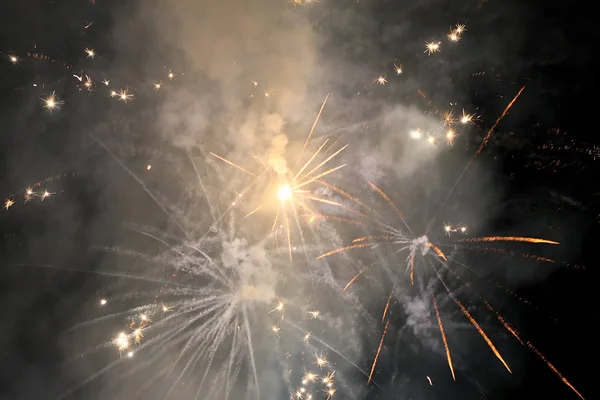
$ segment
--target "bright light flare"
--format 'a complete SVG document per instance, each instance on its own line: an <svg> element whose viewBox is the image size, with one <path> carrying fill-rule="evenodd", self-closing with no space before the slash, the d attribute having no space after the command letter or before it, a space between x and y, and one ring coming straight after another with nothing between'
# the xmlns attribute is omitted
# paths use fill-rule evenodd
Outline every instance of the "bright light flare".
<svg viewBox="0 0 600 400"><path fill-rule="evenodd" d="M283 184L278 190L277 196L281 202L284 202L292 197L292 191L291 187L287 184Z"/></svg>
<svg viewBox="0 0 600 400"><path fill-rule="evenodd" d="M94 58L95 56L95 52L94 50L89 48L85 48L85 50L83 50L87 53L87 57L90 58Z"/></svg>

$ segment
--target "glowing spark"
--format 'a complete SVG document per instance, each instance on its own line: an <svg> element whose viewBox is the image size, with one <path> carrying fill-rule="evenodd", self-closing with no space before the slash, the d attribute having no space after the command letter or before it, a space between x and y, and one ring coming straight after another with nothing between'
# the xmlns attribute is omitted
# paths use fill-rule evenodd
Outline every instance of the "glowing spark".
<svg viewBox="0 0 600 400"><path fill-rule="evenodd" d="M173 79L174 78L174 74L171 72L169 72L168 77L169 79Z"/></svg>
<svg viewBox="0 0 600 400"><path fill-rule="evenodd" d="M447 144L451 146L454 144L454 140L456 136L454 130L450 129L446 132L446 138Z"/></svg>
<svg viewBox="0 0 600 400"><path fill-rule="evenodd" d="M127 355L129 358L133 357L133 354L135 354L131 351L127 353Z"/></svg>
<svg viewBox="0 0 600 400"><path fill-rule="evenodd" d="M462 115L460 119L460 122L463 124L467 124L473 121L474 115L470 114L467 114L463 109Z"/></svg>
<svg viewBox="0 0 600 400"><path fill-rule="evenodd" d="M425 42L425 44L426 50L423 52L429 55L441 51L440 46L440 42Z"/></svg>
<svg viewBox="0 0 600 400"><path fill-rule="evenodd" d="M460 36L455 31L451 31L448 35L448 37L451 41L456 42L460 40Z"/></svg>
<svg viewBox="0 0 600 400"><path fill-rule="evenodd" d="M309 340L311 336L311 332L308 332L304 337L304 342L308 342L308 340Z"/></svg>
<svg viewBox="0 0 600 400"><path fill-rule="evenodd" d="M162 307L162 311L163 313L170 312L172 309L173 308L163 304Z"/></svg>
<svg viewBox="0 0 600 400"><path fill-rule="evenodd" d="M428 376L427 375L427 380L428 380L430 385L432 386L432 381L430 377Z"/></svg>
<svg viewBox="0 0 600 400"><path fill-rule="evenodd" d="M431 145L435 144L435 137L431 136L430 135L427 139L428 144L432 144Z"/></svg>
<svg viewBox="0 0 600 400"><path fill-rule="evenodd" d="M65 103L57 99L55 92L53 92L48 96L40 99L44 102L44 108L49 111L53 111L54 110L59 109L61 104Z"/></svg>
<svg viewBox="0 0 600 400"><path fill-rule="evenodd" d="M456 380L450 351L447 341L441 318L435 299L434 296L432 299L439 327L443 342L445 350L446 350L447 361L452 374L453 380L457 381ZM431 379L430 382L431 385Z"/></svg>
<svg viewBox="0 0 600 400"><path fill-rule="evenodd" d="M115 91L113 89L110 93L110 97L114 97L118 96L118 93Z"/></svg>
<svg viewBox="0 0 600 400"><path fill-rule="evenodd" d="M445 112L442 116L442 121L443 125L448 126L453 125L456 121L454 117L454 115L452 111L447 111L449 112Z"/></svg>
<svg viewBox="0 0 600 400"><path fill-rule="evenodd" d="M149 170L147 171L151 170L152 167L149 163L146 168L146 170Z"/></svg>
<svg viewBox="0 0 600 400"><path fill-rule="evenodd" d="M118 96L119 94L119 101L124 101L122 102L127 103L132 97L133 99L133 94L129 94L127 90L120 90Z"/></svg>
<svg viewBox="0 0 600 400"><path fill-rule="evenodd" d="M5 202L4 206L5 210L7 210L12 206L15 204L14 200L10 199L7 199Z"/></svg>
<svg viewBox="0 0 600 400"><path fill-rule="evenodd" d="M9 55L9 60L14 64L18 64L18 58L15 56L11 55L10 57Z"/></svg>
<svg viewBox="0 0 600 400"><path fill-rule="evenodd" d="M103 299L100 300L100 305L103 306L107 304L107 300L103 298Z"/></svg>
<svg viewBox="0 0 600 400"><path fill-rule="evenodd" d="M324 357L318 356L317 355L316 361L315 363L321 368L326 365L327 365L327 361Z"/></svg>
<svg viewBox="0 0 600 400"><path fill-rule="evenodd" d="M388 81L385 76L381 76L381 74L375 81L380 85L385 85Z"/></svg>
<svg viewBox="0 0 600 400"><path fill-rule="evenodd" d="M153 84L154 88L154 89L158 91L161 87L162 85L162 81L158 81L160 82L157 82Z"/></svg>
<svg viewBox="0 0 600 400"><path fill-rule="evenodd" d="M327 393L327 400L328 400L334 397L335 393L336 393L336 389L331 388L324 391Z"/></svg>
<svg viewBox="0 0 600 400"><path fill-rule="evenodd" d="M397 75L398 75L402 74L403 70L403 66L401 64L399 65L394 64L394 69Z"/></svg>
<svg viewBox="0 0 600 400"><path fill-rule="evenodd" d="M90 58L94 58L95 54L95 51L93 49L85 48L85 50L83 50L87 53L87 57Z"/></svg>
<svg viewBox="0 0 600 400"><path fill-rule="evenodd" d="M410 137L413 139L419 139L422 135L421 131L419 130L415 130L410 132Z"/></svg>
<svg viewBox="0 0 600 400"><path fill-rule="evenodd" d="M117 347L120 352L121 352L129 348L129 340L127 336L124 332L120 332L114 340L113 342Z"/></svg>
<svg viewBox="0 0 600 400"><path fill-rule="evenodd" d="M109 85L110 81L107 79L106 79L101 82L107 86Z"/></svg>
<svg viewBox="0 0 600 400"><path fill-rule="evenodd" d="M316 310L314 311L310 311L309 314L311 315L311 319L315 319L319 317L320 313L320 311Z"/></svg>
<svg viewBox="0 0 600 400"><path fill-rule="evenodd" d="M314 383L318 377L317 375L311 372L307 372L304 376L303 380L307 382L309 382Z"/></svg>
<svg viewBox="0 0 600 400"><path fill-rule="evenodd" d="M271 328L273 332L278 336L276 337L280 337L279 333L281 329L280 328L278 325L273 325L275 326L271 326L273 327Z"/></svg>
<svg viewBox="0 0 600 400"><path fill-rule="evenodd" d="M455 27L454 31L458 34L460 35L461 34L465 31L466 31L466 25L462 24L457 24Z"/></svg>
<svg viewBox="0 0 600 400"><path fill-rule="evenodd" d="M51 196L51 193L46 190L46 191L43 192L41 196L42 201Z"/></svg>
<svg viewBox="0 0 600 400"><path fill-rule="evenodd" d="M284 307L284 305L280 300L277 305L274 309L269 312L269 314L270 314L276 311L281 311Z"/></svg>

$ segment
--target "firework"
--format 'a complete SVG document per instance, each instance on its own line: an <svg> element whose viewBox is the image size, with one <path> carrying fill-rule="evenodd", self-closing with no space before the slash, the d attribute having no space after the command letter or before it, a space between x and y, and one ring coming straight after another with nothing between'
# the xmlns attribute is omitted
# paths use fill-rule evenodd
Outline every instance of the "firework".
<svg viewBox="0 0 600 400"><path fill-rule="evenodd" d="M353 244L330 251L318 257L325 258L338 253L361 248L375 248L381 246L393 246L397 248L396 253L406 252L406 270L410 278L410 284L414 285L415 270L417 263L417 257L421 259L419 265L431 271L445 290L448 297L453 300L465 317L477 331L495 356L501 362L508 372L512 372L506 361L486 332L458 298L440 273L440 267L452 272L453 265L465 265L447 256L441 249L446 244L433 244L426 235L414 238L410 237L413 233L406 220L389 196L374 184L369 182L371 186L396 214L403 225L400 229L378 219L378 215L368 218L370 222L375 224L382 233L377 235L360 237L353 240ZM508 242L517 243L559 245L557 241L542 238L515 236L488 236L458 239L450 246L455 246L460 243L481 244ZM453 379L456 380L451 351L447 341L441 314L434 296L433 305L448 363ZM386 318L390 304L392 293L391 291L384 308L382 323L384 323L383 333L373 361L369 377L370 381L377 364L382 346L385 340L390 320ZM529 341L527 344L560 379L579 396L583 398L580 394L572 385ZM523 344L515 330L485 301L486 305L498 318L505 328ZM467 233L466 227L445 225L444 230L447 235L453 232ZM349 281L344 290L354 283L365 270L362 270ZM546 261L543 257L532 256L541 261ZM532 258L529 254L525 252L526 258ZM425 273L424 269L421 274Z"/></svg>

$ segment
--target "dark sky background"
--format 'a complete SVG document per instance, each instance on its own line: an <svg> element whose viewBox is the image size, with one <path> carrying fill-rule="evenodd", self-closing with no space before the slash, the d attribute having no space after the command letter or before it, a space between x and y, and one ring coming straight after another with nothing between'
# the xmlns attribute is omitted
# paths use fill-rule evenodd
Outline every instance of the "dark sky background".
<svg viewBox="0 0 600 400"><path fill-rule="evenodd" d="M229 110L253 110L252 87L237 87L257 75L280 98L298 93L305 100L301 107L286 97L272 111L298 110L290 119L290 130L309 127L325 93L333 92L318 137L340 128L351 153L352 173L336 182L345 189L357 177L370 178L375 175L392 198L402 198L404 188L411 192L404 213L423 232L432 216L439 218L430 239L445 240L440 223L466 223L474 236L521 234L561 240L560 249L503 246L515 252L534 252L557 260L552 265L480 252L463 256L462 261L476 266L483 279L467 273L457 290L475 316L514 367L510 376L452 303L439 302L448 320L448 334L457 370L457 382L451 381L444 353L430 347L406 326L408 316L399 296L375 378L380 387L365 388L357 398L380 399L578 398L535 354L506 333L478 298L487 297L588 400L600 395L595 379L600 323L596 299L598 219L600 214L600 142L596 134L595 14L575 2L426 0L417 2L324 0L297 8L283 1L265 0L263 16L249 2L227 1L210 13L211 2L147 2L102 0L22 1L3 5L0 20L0 195L16 203L0 214L0 399L54 399L118 357L113 347L94 353L90 362L77 359L118 330L114 323L77 334L64 335L71 326L103 314L98 301L130 291L156 291L156 286L124 282L88 271L118 270L126 262L97 249L116 245L154 251L152 242L137 241L122 226L132 222L172 231L172 225L138 183L94 138L98 139L151 189L176 198L188 192L180 187L190 175L184 150L199 153L198 147L230 155L259 151L269 143L256 136L247 149L237 143L249 139L233 130L221 134ZM450 101L480 116L474 127L458 138L450 156L439 153L440 176L433 177L422 171L400 173L394 169L402 155L386 148L386 123L397 118L404 143L415 113L437 119ZM314 54L287 37L285 26L268 38L259 28L250 44L265 42L265 46L241 50L264 52L264 57L240 57L241 70L222 68L220 54L235 47L219 32L204 36L203 27L220 26L218 18L235 13L246 27L272 20L280 8L307 18L319 41ZM102 377L72 394L71 398L165 397L162 391L136 391L112 378ZM500 125L475 165L445 205L442 200L508 102L524 84L527 88ZM384 283L371 293L366 280L356 292L365 295L366 308L377 318L387 297ZM357 363L368 371L382 326L362 338L366 347ZM128 105L109 97L104 78L135 95ZM54 91L64 104L52 114L44 109L40 98ZM452 46L444 35L458 22L468 26L461 41ZM26 187L53 193L49 198L23 202ZM436 38L443 43L442 53L423 55L424 42ZM94 91L86 91L72 75L94 76ZM108 304L111 313L135 305L131 298ZM359 197L377 201L364 183L352 189ZM212 199L217 203L232 193L230 184ZM389 78L385 87L372 83L380 74ZM403 64L404 73L396 78L393 63ZM152 82L164 81L164 90L154 92ZM440 341L433 315L431 337ZM85 47L98 52L94 59L86 58ZM189 8L198 12L179 25ZM10 54L19 57L18 66L10 62ZM177 77L171 82L167 75L172 69ZM444 294L439 283L431 291ZM498 283L515 295L496 288Z"/></svg>

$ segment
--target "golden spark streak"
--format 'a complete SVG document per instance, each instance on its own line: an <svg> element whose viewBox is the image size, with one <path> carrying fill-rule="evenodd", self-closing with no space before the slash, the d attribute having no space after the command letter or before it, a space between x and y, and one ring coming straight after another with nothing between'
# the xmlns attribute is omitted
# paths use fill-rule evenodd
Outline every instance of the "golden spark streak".
<svg viewBox="0 0 600 400"><path fill-rule="evenodd" d="M460 308L464 314L477 330L486 342L494 354L502 363L508 371L512 374L512 372L509 367L505 360L504 360L499 352L487 335L477 322L471 315L458 299L454 298L453 299Z"/></svg>
<svg viewBox="0 0 600 400"><path fill-rule="evenodd" d="M410 275L411 285L415 286L414 285L414 266L416 254L415 252L411 252L410 261Z"/></svg>
<svg viewBox="0 0 600 400"><path fill-rule="evenodd" d="M386 303L382 317L381 322L383 323L387 314L387 312L389 308L393 293L393 291L390 291L390 293L386 302Z"/></svg>
<svg viewBox="0 0 600 400"><path fill-rule="evenodd" d="M585 400L584 398L577 390L556 368L553 364L549 362L543 354L537 350L529 340L525 343L561 380L567 386L573 391L583 400ZM509 332L523 345L526 345L520 337L517 331L504 319L501 314L494 309L485 299L484 302L489 310L494 313L497 318L507 330Z"/></svg>
<svg viewBox="0 0 600 400"><path fill-rule="evenodd" d="M341 248L336 249L317 257L317 260L345 251L355 249L364 248L377 245L377 243L364 243L360 244L352 245Z"/></svg>
<svg viewBox="0 0 600 400"><path fill-rule="evenodd" d="M332 168L326 171L321 173L307 181L298 184L294 187L291 189L295 191L300 188L312 183L316 181L320 178L330 174L346 166L348 164L342 164L342 165Z"/></svg>
<svg viewBox="0 0 600 400"><path fill-rule="evenodd" d="M342 207L343 206L339 203L335 202L325 199L317 197L310 196L305 194L297 194L298 197L300 197L311 200L328 204Z"/></svg>
<svg viewBox="0 0 600 400"><path fill-rule="evenodd" d="M264 207L264 203L263 205L261 205L256 208L246 215L245 214L244 219L251 216L252 215L257 212L262 208Z"/></svg>
<svg viewBox="0 0 600 400"><path fill-rule="evenodd" d="M314 122L312 126L308 136L305 142L303 150L304 148L305 150L310 140L314 130L315 129L323 110L327 102L329 95L330 94L327 94Z"/></svg>
<svg viewBox="0 0 600 400"><path fill-rule="evenodd" d="M343 290L344 291L346 291L348 287L352 285L359 277L361 274L365 272L368 268L368 266L357 273L346 285Z"/></svg>
<svg viewBox="0 0 600 400"><path fill-rule="evenodd" d="M505 320L502 315L491 306L488 301L484 299L484 302L487 308L496 316L500 323L504 326L506 330L512 334L521 344L521 345L525 345L521 338L520 337L518 332L506 321Z"/></svg>
<svg viewBox="0 0 600 400"><path fill-rule="evenodd" d="M529 237L507 236L489 236L491 237L486 237L463 239L457 241L460 242L520 242L527 243L544 244L550 244L557 245L561 243L554 241L545 239Z"/></svg>
<svg viewBox="0 0 600 400"><path fill-rule="evenodd" d="M301 175L308 166L316 157L327 143L329 140L328 138L313 154L311 157L303 166L294 177L293 180L294 182Z"/></svg>
<svg viewBox="0 0 600 400"><path fill-rule="evenodd" d="M396 206L389 196L382 191L381 189L371 182L369 180L368 184L391 206L396 212L401 220L409 231L410 232L412 233L412 231L406 222L403 215Z"/></svg>
<svg viewBox="0 0 600 400"><path fill-rule="evenodd" d="M368 380L368 383L370 383L375 368L380 354L381 349L383 345L386 335L389 324L389 319L386 323L383 334L382 335L378 349L372 365Z"/></svg>
<svg viewBox="0 0 600 400"><path fill-rule="evenodd" d="M565 384L570 388L583 400L585 400L584 398L566 378L559 372L553 364L549 362L543 354L529 342L527 342L528 347L552 370L561 380Z"/></svg>
<svg viewBox="0 0 600 400"><path fill-rule="evenodd" d="M453 379L456 381L450 350L447 341L440 314L434 297L432 297L433 303L441 335L445 349L448 363Z"/></svg>
<svg viewBox="0 0 600 400"><path fill-rule="evenodd" d="M303 179L306 179L310 177L310 175L324 165L332 159L347 147L349 145L345 145L327 158L319 164L303 177ZM318 179L318 177L322 176L324 175L320 175L320 176L312 178L311 177L311 181Z"/></svg>
<svg viewBox="0 0 600 400"><path fill-rule="evenodd" d="M513 105L520 96L526 86L523 86L507 106L503 112L498 118L494 124L487 133L477 151L475 156L478 156L481 152L491 137L494 130L505 116L506 116L508 112Z"/></svg>
<svg viewBox="0 0 600 400"><path fill-rule="evenodd" d="M393 236L365 236L353 240L352 242L355 243L362 242L368 240L394 240L397 238Z"/></svg>
<svg viewBox="0 0 600 400"><path fill-rule="evenodd" d="M210 152L210 154L224 162L242 171L251 176L255 177L255 174L252 173L238 165L214 153Z"/></svg>
<svg viewBox="0 0 600 400"><path fill-rule="evenodd" d="M436 254L445 261L447 261L447 258L440 248L430 243L429 242L429 247L433 249Z"/></svg>

